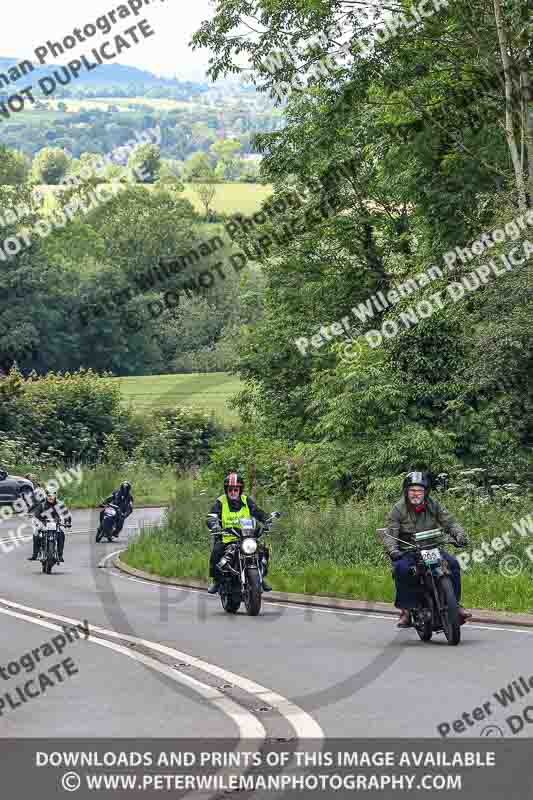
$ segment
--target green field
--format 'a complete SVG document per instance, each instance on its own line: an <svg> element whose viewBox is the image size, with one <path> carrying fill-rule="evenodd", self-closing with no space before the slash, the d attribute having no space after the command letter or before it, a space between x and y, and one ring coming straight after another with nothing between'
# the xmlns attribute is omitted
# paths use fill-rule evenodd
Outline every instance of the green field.
<svg viewBox="0 0 533 800"><path fill-rule="evenodd" d="M258 211L262 202L272 195L272 185L241 183L218 183L216 194L211 205L215 212L231 214L239 212L246 216L253 214ZM66 190L67 186L40 185L37 187L45 196L45 211L51 211L54 206L53 198ZM188 199L199 213L203 215L205 211L197 194L194 189L192 184L185 184L185 190L178 196ZM154 188L158 185L150 185L146 188Z"/></svg>
<svg viewBox="0 0 533 800"><path fill-rule="evenodd" d="M112 380L120 381L120 386L125 402L135 410L153 410L176 406L186 406L211 412L222 422L231 423L238 423L238 415L228 407L228 399L241 389L241 384L239 379L226 373L193 373L189 374L179 374L117 378Z"/></svg>
<svg viewBox="0 0 533 800"><path fill-rule="evenodd" d="M262 202L272 195L272 188L270 184L265 185L234 182L236 183L228 183L216 184L216 194L211 206L215 212L231 214L239 212L246 216L257 212ZM205 213L205 209L202 205L199 198L194 189L192 184L185 184L185 191L179 195L189 200L198 212Z"/></svg>

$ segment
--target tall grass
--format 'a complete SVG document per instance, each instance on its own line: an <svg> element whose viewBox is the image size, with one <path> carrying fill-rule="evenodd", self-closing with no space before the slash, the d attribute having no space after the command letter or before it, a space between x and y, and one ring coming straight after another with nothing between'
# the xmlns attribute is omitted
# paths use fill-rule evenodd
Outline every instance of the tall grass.
<svg viewBox="0 0 533 800"><path fill-rule="evenodd" d="M319 510L300 504L288 506L275 497L258 497L259 505L266 510L280 510L285 513L273 528L268 540L272 558L269 579L276 590L321 594L333 594L370 600L393 601L394 595L390 565L376 534L376 529L384 526L390 503L352 502ZM132 542L123 557L132 566L168 577L206 578L211 538L206 526L206 516L213 501L220 492L220 486L204 493L194 481L178 481L165 527L145 532ZM463 575L464 603L474 607L533 612L533 564L524 552L530 540L514 536L509 547L475 566ZM470 551L481 543L512 529L513 522L528 513L527 502L509 508L446 497L446 505L466 529L470 539ZM518 556L523 564L523 572L516 578L507 577L499 572L500 559L511 554Z"/></svg>
<svg viewBox="0 0 533 800"><path fill-rule="evenodd" d="M70 484L66 484L58 489L58 497L69 506L80 508L90 508L96 506L125 480L132 482L132 493L137 507L146 504L166 505L175 496L176 476L174 469L170 466L160 469L143 464L137 464L134 469L121 469L105 464L92 467L82 467L82 479L80 484L76 476ZM64 472L68 469L62 465L38 470L37 477L44 487L49 480L57 480L56 471ZM30 471L36 471L31 466L20 465L12 470L12 474L23 475Z"/></svg>

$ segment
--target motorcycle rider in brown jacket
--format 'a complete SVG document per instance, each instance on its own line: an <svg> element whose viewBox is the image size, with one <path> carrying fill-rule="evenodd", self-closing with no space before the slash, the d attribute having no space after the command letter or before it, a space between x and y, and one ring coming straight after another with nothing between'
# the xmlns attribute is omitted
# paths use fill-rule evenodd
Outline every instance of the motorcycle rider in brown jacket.
<svg viewBox="0 0 533 800"><path fill-rule="evenodd" d="M383 542L385 548L393 563L393 572L396 585L396 595L395 606L400 609L399 628L410 628L409 609L416 607L419 589L417 579L413 572L414 556L403 542L411 543L416 533L441 527L458 545L466 546L468 542L465 532L450 513L436 500L429 497L431 486L431 477L428 473L415 471L408 474L403 483L404 496L394 506L388 516L387 527ZM460 566L456 557L444 551L440 551L448 564L450 575L458 603L461 597L461 585ZM473 616L459 605L459 612L461 624Z"/></svg>

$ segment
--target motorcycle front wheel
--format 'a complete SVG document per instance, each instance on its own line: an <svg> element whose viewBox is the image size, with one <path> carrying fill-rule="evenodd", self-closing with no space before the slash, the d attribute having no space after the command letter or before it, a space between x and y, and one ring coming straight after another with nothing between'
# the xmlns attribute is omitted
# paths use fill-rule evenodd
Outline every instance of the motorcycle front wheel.
<svg viewBox="0 0 533 800"><path fill-rule="evenodd" d="M247 614L251 616L256 616L260 613L261 607L261 579L257 568L249 568L246 575L247 583L245 590L244 599Z"/></svg>
<svg viewBox="0 0 533 800"><path fill-rule="evenodd" d="M444 632L449 645L454 646L460 643L461 633L459 619L458 605L453 586L449 577L445 576L440 579L438 590L440 605L440 612Z"/></svg>

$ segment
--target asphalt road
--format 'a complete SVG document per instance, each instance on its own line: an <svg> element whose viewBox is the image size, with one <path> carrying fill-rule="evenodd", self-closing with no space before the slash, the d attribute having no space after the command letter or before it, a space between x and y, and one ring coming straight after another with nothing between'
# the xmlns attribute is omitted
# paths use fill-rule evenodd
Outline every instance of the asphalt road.
<svg viewBox="0 0 533 800"><path fill-rule="evenodd" d="M474 625L463 626L462 644L452 649L440 635L426 645L411 631L398 631L390 617L369 613L304 608L265 602L260 617L224 614L219 599L200 591L165 587L118 573L105 557L121 549L136 526L159 520L163 511L139 508L127 521L129 527L114 544L95 544L96 512L73 512L73 533L67 536L64 564L56 566L51 576L43 575L40 562L29 562L31 540L8 538L14 524L0 524L0 615L3 634L0 649L0 737L95 736L303 738L338 737L438 737L438 725L463 718L455 737L513 735L506 717L519 716L533 699L526 691L528 678L533 674L533 629ZM66 638L60 626L88 622L88 640L82 632L58 652L44 656L42 647L57 637ZM48 672L50 683L31 700L16 703L16 687L55 666L56 672ZM504 708L494 695L522 675L526 682L515 687L516 700ZM526 723L517 736L531 736L533 724ZM40 654L40 663L28 656L33 650ZM19 532L22 537L32 534L28 527Z"/></svg>

